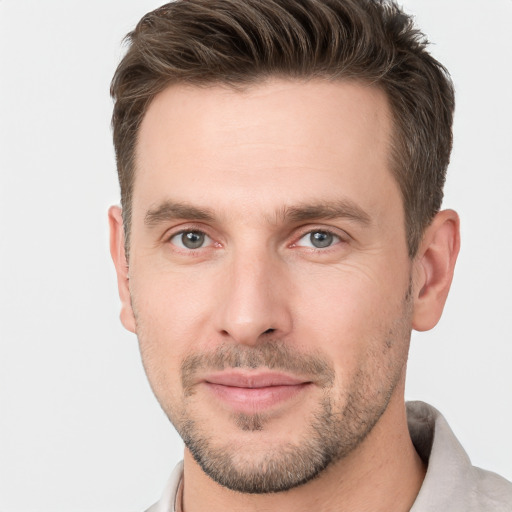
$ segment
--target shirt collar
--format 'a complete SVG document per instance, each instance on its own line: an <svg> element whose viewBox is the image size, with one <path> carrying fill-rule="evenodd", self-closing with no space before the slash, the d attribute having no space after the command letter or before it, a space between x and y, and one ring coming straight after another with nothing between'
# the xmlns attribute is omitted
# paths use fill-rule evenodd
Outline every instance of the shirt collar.
<svg viewBox="0 0 512 512"><path fill-rule="evenodd" d="M407 414L409 429L412 441L419 455L428 466L426 475L419 493L410 512L421 512L425 510L444 510L447 503L451 504L450 512L466 512L470 510L471 491L476 475L469 458L453 433L444 417L433 407L423 402L407 402Z"/></svg>

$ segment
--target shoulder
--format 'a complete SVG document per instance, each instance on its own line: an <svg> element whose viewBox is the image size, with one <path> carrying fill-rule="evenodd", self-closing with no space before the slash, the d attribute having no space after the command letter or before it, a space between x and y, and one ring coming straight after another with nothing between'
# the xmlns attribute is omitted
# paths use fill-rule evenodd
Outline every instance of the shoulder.
<svg viewBox="0 0 512 512"><path fill-rule="evenodd" d="M495 473L474 467L474 473L473 498L475 505L479 506L478 510L501 512L512 512L512 483Z"/></svg>

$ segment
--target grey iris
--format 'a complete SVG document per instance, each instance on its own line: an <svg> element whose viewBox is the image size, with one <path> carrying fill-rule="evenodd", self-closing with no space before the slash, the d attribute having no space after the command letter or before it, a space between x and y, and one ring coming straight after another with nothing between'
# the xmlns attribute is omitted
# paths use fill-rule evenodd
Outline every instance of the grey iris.
<svg viewBox="0 0 512 512"><path fill-rule="evenodd" d="M313 246L317 248L324 248L332 245L333 241L333 235L330 233L322 231L318 231L310 233L310 240Z"/></svg>
<svg viewBox="0 0 512 512"><path fill-rule="evenodd" d="M187 248L192 249L200 248L204 244L205 234L200 232L194 231L190 231L182 234L181 236L183 245Z"/></svg>

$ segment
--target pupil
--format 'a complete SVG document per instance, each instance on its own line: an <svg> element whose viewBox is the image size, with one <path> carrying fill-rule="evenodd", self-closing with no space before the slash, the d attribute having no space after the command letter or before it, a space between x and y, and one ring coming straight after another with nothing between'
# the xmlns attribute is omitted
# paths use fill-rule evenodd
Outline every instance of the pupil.
<svg viewBox="0 0 512 512"><path fill-rule="evenodd" d="M315 232L310 235L310 239L313 246L317 248L323 248L327 247L331 245L333 241L333 235L329 233L320 231L319 232Z"/></svg>
<svg viewBox="0 0 512 512"><path fill-rule="evenodd" d="M203 246L205 234L198 232L187 232L182 235L182 241L184 246L190 249L194 249Z"/></svg>

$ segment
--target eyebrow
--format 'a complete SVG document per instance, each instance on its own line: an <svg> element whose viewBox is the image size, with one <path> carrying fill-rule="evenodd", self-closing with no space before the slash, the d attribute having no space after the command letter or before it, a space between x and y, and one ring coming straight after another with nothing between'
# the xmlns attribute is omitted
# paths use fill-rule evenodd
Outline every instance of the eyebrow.
<svg viewBox="0 0 512 512"><path fill-rule="evenodd" d="M324 202L316 204L307 204L288 207L283 208L279 215L284 221L299 222L314 220L325 219L325 220L343 218L354 221L363 225L369 225L371 222L371 216L359 206L352 201L344 199L332 202Z"/></svg>
<svg viewBox="0 0 512 512"><path fill-rule="evenodd" d="M212 222L215 217L211 210L197 207L184 203L169 201L165 201L155 208L147 211L144 220L145 225L152 227L167 221L179 219L183 219Z"/></svg>
<svg viewBox="0 0 512 512"><path fill-rule="evenodd" d="M343 218L368 226L371 222L370 216L361 207L349 200L339 200L332 202L325 202L292 206L286 206L278 211L275 217L276 221L297 223L301 222L324 219L324 220ZM216 217L211 209L198 207L185 203L167 200L156 207L147 211L144 220L145 225L149 227L153 227L165 222L180 219L185 219L195 221L200 221L213 222Z"/></svg>

